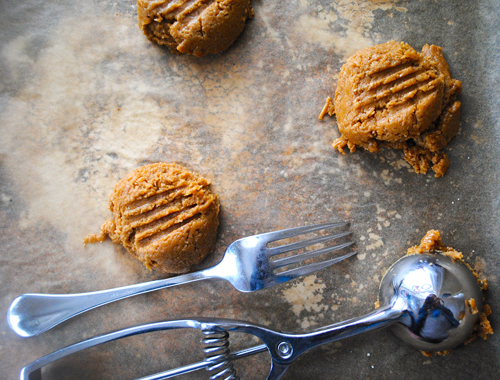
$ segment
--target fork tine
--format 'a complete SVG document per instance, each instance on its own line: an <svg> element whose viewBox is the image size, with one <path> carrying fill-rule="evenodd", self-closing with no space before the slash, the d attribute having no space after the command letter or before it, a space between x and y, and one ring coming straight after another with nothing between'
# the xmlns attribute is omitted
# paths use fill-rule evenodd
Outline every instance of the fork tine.
<svg viewBox="0 0 500 380"><path fill-rule="evenodd" d="M354 255L358 253L355 251L342 256L329 260L318 263L315 263L296 268L276 274L274 275L277 277L287 277L291 279L297 278L330 266Z"/></svg>
<svg viewBox="0 0 500 380"><path fill-rule="evenodd" d="M341 227L345 227L349 226L349 222L342 222L334 223L325 223L306 226L292 228L284 230L277 231L265 233L258 235L261 240L267 243L274 241L288 238L329 228Z"/></svg>
<svg viewBox="0 0 500 380"><path fill-rule="evenodd" d="M269 256L273 256L290 251L299 249L307 247L313 245L347 236L352 235L352 231L348 231L333 235L327 235L314 238L294 243L284 245L267 249Z"/></svg>
<svg viewBox="0 0 500 380"><path fill-rule="evenodd" d="M293 256L280 259L274 261L270 261L270 265L274 268L279 268L291 264L303 261L312 258L325 254L340 250L346 248L355 244L355 243L351 241L349 242L333 246L307 252Z"/></svg>

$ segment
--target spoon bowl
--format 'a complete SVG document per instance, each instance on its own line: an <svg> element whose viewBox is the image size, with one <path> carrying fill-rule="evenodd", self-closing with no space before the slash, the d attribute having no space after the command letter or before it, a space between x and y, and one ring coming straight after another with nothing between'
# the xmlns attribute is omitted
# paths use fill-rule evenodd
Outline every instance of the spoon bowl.
<svg viewBox="0 0 500 380"><path fill-rule="evenodd" d="M381 282L379 294L379 304L384 305L390 305L404 312L397 322L390 327L397 336L407 343L422 351L442 351L451 349L464 342L471 334L474 327L479 321L479 312L472 313L469 300L474 299L478 310L482 310L482 294L476 278L467 265L459 260L453 259L443 254L417 254L405 256L394 263L387 272Z"/></svg>

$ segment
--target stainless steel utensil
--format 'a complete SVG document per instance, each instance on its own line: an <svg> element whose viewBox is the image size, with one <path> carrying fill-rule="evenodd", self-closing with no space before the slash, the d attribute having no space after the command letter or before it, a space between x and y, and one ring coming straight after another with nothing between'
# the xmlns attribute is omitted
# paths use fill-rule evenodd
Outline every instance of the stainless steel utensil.
<svg viewBox="0 0 500 380"><path fill-rule="evenodd" d="M25 294L18 297L12 302L7 314L8 323L12 330L22 337L31 337L42 333L70 318L99 306L136 295L168 287L206 279L226 279L239 291L250 292L276 285L327 267L354 255L354 251L337 257L324 259L324 255L352 246L354 242L348 240L353 233L345 230L350 225L346 223L324 223L272 232L246 237L233 242L227 249L221 262L213 267L203 270L165 279L94 292L75 294ZM268 248L269 243L327 230L328 233L296 242ZM274 259L278 255L320 245L321 243L324 247L290 256ZM278 273L277 269L298 263L299 266ZM305 262L315 257L322 260L312 263Z"/></svg>
<svg viewBox="0 0 500 380"><path fill-rule="evenodd" d="M41 380L41 368L54 361L80 350L124 337L152 331L185 328L193 328L202 330L206 336L205 340L207 357L204 361L142 378L139 380L162 380L203 368L212 368L217 372L212 378L223 375L225 380L237 379L232 366L232 361L239 358L268 350L272 359L268 380L280 379L292 362L299 356L313 347L368 331L392 325L395 333L407 343L420 350L429 351L441 351L450 349L464 342L471 334L479 319L479 314L472 314L467 301L473 298L476 302L479 311L482 307L482 293L475 277L466 265L441 254L416 254L402 257L388 271L382 280L379 293L379 301L382 306L365 316L348 320L318 329L308 333L298 334L278 332L265 327L246 322L212 318L201 318L159 322L129 328L93 338L62 349L37 360L24 368L20 375L20 380ZM256 336L265 343L231 354L228 347L229 332L242 332Z"/></svg>

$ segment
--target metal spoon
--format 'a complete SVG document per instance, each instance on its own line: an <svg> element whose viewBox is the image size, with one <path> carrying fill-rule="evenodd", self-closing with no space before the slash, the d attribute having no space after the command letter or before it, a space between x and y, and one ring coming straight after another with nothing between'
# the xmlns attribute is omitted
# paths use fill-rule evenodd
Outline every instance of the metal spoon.
<svg viewBox="0 0 500 380"><path fill-rule="evenodd" d="M476 278L465 264L442 254L416 254L403 257L391 266L383 278L380 286L379 299L381 307L362 317L352 319L324 327L308 333L298 334L278 332L266 327L245 322L213 318L201 318L160 322L137 326L93 338L59 350L30 364L21 371L20 380L41 379L41 367L79 350L124 337L152 331L182 328L193 328L215 332L240 332L252 334L261 339L264 344L231 354L227 351L222 353L218 352L216 357L209 355L205 361L145 377L140 380L160 380L214 365L220 370L232 372L231 361L245 356L268 350L273 360L268 380L280 379L293 361L299 356L313 347L390 325L397 336L415 348L425 351L442 351L451 349L464 342L471 334L479 319L479 313L473 314L467 301L473 298L480 311L482 307L482 293ZM218 343L225 347L227 335L220 338ZM230 375L227 379L236 379Z"/></svg>

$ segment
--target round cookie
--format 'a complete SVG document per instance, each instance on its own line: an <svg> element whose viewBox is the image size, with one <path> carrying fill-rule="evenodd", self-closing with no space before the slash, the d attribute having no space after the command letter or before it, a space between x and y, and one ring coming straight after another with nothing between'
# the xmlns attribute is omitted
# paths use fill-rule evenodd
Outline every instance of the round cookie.
<svg viewBox="0 0 500 380"><path fill-rule="evenodd" d="M461 82L452 78L440 47L425 45L420 54L407 44L402 42L390 41L389 42L360 50L347 60L341 70L335 94L334 111L337 117L338 126L341 137L332 144L342 152L346 145L353 153L358 145L374 153L382 146L404 150L406 159L417 172L426 173L432 163L437 176L443 175L449 164L447 156L439 151L458 133L461 103L454 98L461 90Z"/></svg>
<svg viewBox="0 0 500 380"><path fill-rule="evenodd" d="M191 54L199 57L224 51L232 44L244 29L246 19L253 16L250 0L183 0L179 1L171 0L138 0L138 19L140 28L149 40L168 47L170 51L176 53Z"/></svg>
<svg viewBox="0 0 500 380"><path fill-rule="evenodd" d="M208 189L210 182L199 175L177 164L165 163L155 163L138 168L117 183L111 196L109 206L115 218L103 224L100 235L89 235L84 242L103 241L108 234L113 242L121 244L147 267L168 273L184 273L189 271L193 265L199 264L214 248L218 224L219 205L217 196Z"/></svg>

